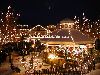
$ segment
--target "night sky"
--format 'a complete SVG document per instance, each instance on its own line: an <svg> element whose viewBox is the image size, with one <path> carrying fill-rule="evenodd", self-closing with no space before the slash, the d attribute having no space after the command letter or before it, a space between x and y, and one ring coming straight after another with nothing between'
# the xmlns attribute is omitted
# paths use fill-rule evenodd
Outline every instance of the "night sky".
<svg viewBox="0 0 100 75"><path fill-rule="evenodd" d="M21 16L19 18L18 22L21 24L35 25L38 24L44 25L51 24L56 24L61 20L65 18L74 18L75 15L81 17L83 12L85 12L85 13L87 17L87 18L94 19L98 18L100 15L100 4L99 0L0 0L0 11L6 11L8 6L11 5L12 8L17 12L21 14Z"/></svg>

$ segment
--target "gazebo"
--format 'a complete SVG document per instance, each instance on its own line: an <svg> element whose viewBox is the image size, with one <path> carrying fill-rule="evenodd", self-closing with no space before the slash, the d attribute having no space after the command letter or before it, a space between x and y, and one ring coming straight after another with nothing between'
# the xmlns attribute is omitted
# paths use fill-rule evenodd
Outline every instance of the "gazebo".
<svg viewBox="0 0 100 75"><path fill-rule="evenodd" d="M80 61L81 60L76 58L82 58L83 56L83 51L84 53L84 54L88 54L88 50L89 48L93 48L94 40L95 39L88 36L90 35L87 35L78 30L74 29L74 21L68 21L70 20L64 21L66 20L62 21L61 20L60 27L63 27L54 31L50 34L50 37L46 37L40 40L47 45L47 52L48 52L52 51L50 52L55 53L57 51L60 53L62 53L58 51L63 51L63 54L67 54L69 56L67 56L68 58L66 59L71 59L73 57L76 61Z"/></svg>
<svg viewBox="0 0 100 75"><path fill-rule="evenodd" d="M57 44L62 45L70 45L75 44L73 45L86 44L90 44L94 43L94 38L88 37L90 36L83 33L78 30L74 29L74 21L73 21L69 19L64 19L66 20L62 20L60 23L59 27L61 27L61 28L54 31L50 34L50 37L45 37L45 38L40 41L42 41L48 45L52 44L55 45Z"/></svg>

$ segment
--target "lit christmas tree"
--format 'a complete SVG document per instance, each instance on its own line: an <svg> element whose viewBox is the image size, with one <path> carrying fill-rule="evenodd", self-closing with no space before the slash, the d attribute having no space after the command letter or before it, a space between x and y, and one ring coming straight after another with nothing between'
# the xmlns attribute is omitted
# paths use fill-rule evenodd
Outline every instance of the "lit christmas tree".
<svg viewBox="0 0 100 75"><path fill-rule="evenodd" d="M90 20L86 18L84 12L83 15L83 17L82 21L83 19L82 26L82 30L81 28L82 32L87 33L89 33L90 25L89 20L90 22Z"/></svg>
<svg viewBox="0 0 100 75"><path fill-rule="evenodd" d="M74 20L74 28L78 30L80 30L80 21L78 16L78 19L75 15Z"/></svg>
<svg viewBox="0 0 100 75"><path fill-rule="evenodd" d="M82 16L84 17L82 19L78 17L75 16L74 18L75 22L74 21L75 26L75 30L76 29L86 34L87 34L92 37L95 37L94 33L95 35L95 32L98 32L96 31L98 26L93 23L95 22L91 22L91 20L87 18L86 17L84 13L83 14ZM94 30L94 28L95 28L95 29Z"/></svg>
<svg viewBox="0 0 100 75"><path fill-rule="evenodd" d="M99 37L100 33L100 21L98 20L94 22L93 23L93 27L92 32L93 30L92 34L95 36L93 37Z"/></svg>
<svg viewBox="0 0 100 75"><path fill-rule="evenodd" d="M1 44L5 44L9 42L15 42L16 41L16 37L15 39L16 35L18 35L17 31L18 33L16 26L16 20L15 22L16 18L14 17L15 15L14 16L13 11L9 5L8 10L6 14L2 13L2 17L1 15L2 19L1 20L0 33L0 40ZM17 16L20 16L20 14L17 14Z"/></svg>

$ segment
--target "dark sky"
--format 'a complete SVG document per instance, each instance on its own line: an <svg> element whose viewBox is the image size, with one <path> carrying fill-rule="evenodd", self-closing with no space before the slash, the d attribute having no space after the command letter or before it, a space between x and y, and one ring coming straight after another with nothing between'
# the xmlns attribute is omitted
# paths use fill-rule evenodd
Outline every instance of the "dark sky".
<svg viewBox="0 0 100 75"><path fill-rule="evenodd" d="M11 5L13 9L17 12L20 12L21 15L19 19L19 23L22 24L27 24L31 25L38 24L55 24L59 22L61 20L65 18L73 18L75 15L80 16L82 15L82 12L85 12L86 16L91 19L94 19L100 15L100 4L99 0L0 0L0 11L5 11L9 5Z"/></svg>

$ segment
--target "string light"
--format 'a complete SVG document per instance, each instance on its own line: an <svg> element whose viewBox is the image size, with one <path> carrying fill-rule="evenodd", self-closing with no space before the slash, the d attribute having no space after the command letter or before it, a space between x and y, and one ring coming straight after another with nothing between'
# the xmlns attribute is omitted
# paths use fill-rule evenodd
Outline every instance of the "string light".
<svg viewBox="0 0 100 75"><path fill-rule="evenodd" d="M0 29L1 39L0 43L1 41L1 44L6 44L4 43L12 42L16 41L15 36L16 38L17 30L15 24L16 21L15 20L13 16L11 15L13 15L12 11L11 6L8 6L8 10L4 19L4 15L2 19L1 18L2 25ZM3 13L2 14L3 16Z"/></svg>

